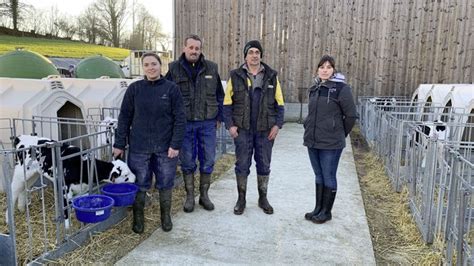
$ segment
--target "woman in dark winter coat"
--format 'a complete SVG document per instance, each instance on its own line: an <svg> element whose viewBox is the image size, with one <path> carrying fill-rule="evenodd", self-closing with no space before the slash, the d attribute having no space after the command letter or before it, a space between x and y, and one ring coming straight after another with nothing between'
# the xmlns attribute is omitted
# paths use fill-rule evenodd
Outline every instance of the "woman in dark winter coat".
<svg viewBox="0 0 474 266"><path fill-rule="evenodd" d="M316 84L309 89L308 115L304 123L304 145L307 146L310 160L315 175L316 191L316 205L313 211L305 214L305 218L316 223L324 223L332 218L331 212L336 195L337 187L337 183L336 174L340 157L345 144L345 138L350 132L357 118L358 118L355 105L350 86L345 83L345 79L343 75L336 72L335 65L335 61L331 56L325 55L321 59L318 65Z"/></svg>
<svg viewBox="0 0 474 266"><path fill-rule="evenodd" d="M161 59L154 53L147 53L142 56L142 62L145 78L130 84L124 96L118 121L113 152L116 157L122 155L128 140L129 148L128 165L137 177L136 182L139 188L133 207L133 225L132 230L136 233L142 233L144 229L144 211L146 191L151 188L153 172L156 179L155 186L159 191L162 230L169 231L173 228L170 214L171 202L179 151L184 137L186 119L182 96L176 84L161 77Z"/></svg>

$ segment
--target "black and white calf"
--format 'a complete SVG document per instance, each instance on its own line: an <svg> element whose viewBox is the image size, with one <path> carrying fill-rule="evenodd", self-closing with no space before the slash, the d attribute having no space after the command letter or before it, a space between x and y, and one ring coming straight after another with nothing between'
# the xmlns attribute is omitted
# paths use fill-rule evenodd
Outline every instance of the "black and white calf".
<svg viewBox="0 0 474 266"><path fill-rule="evenodd" d="M446 124L447 123L437 120L433 121L435 122L423 122L423 123L416 126L425 136L438 140L447 140L449 136L449 129ZM417 131L415 131L414 140L416 144L420 144L421 138L420 133Z"/></svg>
<svg viewBox="0 0 474 266"><path fill-rule="evenodd" d="M384 111L391 111L395 105L397 101L394 97L388 98L384 97L382 98L376 97L372 97L374 98L370 98L369 101L370 102L378 106L381 106L381 109Z"/></svg>
<svg viewBox="0 0 474 266"><path fill-rule="evenodd" d="M13 207L18 199L17 209L21 211L25 211L26 201L26 189L32 187L40 177L41 175L54 182L53 173L53 147L56 142L50 139L35 136L21 135L14 140L15 149L19 150L16 155L17 159L11 184ZM108 162L96 159L95 166L92 171L88 171L88 166L89 162L80 155L81 149L71 145L63 144L60 149L62 158L72 155L72 157L62 160L64 179L64 196L65 200L69 200L75 192L80 189L89 182L88 173L93 172L93 180L120 183L127 182L134 183L136 178L125 162L118 160ZM8 224L8 217L6 214L7 222Z"/></svg>
<svg viewBox="0 0 474 266"><path fill-rule="evenodd" d="M121 160L114 160L110 162L97 159L94 160L95 166L91 165L92 161L84 159L80 156L81 151L80 148L69 144L67 147L61 148L61 158L72 155L74 157L63 160L63 170L65 186L67 187L67 194L70 198L79 192L82 191L81 186L88 185L89 179L89 172L92 172L92 181L100 181L112 183L131 183L135 182L135 176L131 171L126 163Z"/></svg>
<svg viewBox="0 0 474 266"><path fill-rule="evenodd" d="M427 150L427 146L428 144L427 140L430 139L440 141L448 140L450 131L449 128L445 122L437 120L431 122L424 122L416 126L416 130L414 131L414 135L411 141L410 146L414 146L415 145L423 148L423 150ZM436 155L439 160L443 157L443 145L437 145L438 149L436 151ZM424 154L422 159L421 166L424 169L426 165L426 154Z"/></svg>
<svg viewBox="0 0 474 266"><path fill-rule="evenodd" d="M110 129L114 132L117 127L118 123L118 120L107 116L100 123L98 127L98 131L103 131L109 129ZM97 137L97 146L99 147L107 145L114 143L114 137L113 133L111 137L105 134L99 134ZM103 149L99 149L98 148L97 153L98 158L102 159L102 155Z"/></svg>

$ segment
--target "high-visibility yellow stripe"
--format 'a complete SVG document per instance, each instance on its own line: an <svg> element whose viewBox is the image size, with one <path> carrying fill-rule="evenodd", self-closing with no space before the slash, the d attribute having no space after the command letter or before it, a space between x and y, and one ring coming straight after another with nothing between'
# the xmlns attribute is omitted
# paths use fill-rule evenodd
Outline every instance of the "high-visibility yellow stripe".
<svg viewBox="0 0 474 266"><path fill-rule="evenodd" d="M229 79L226 85L225 95L223 104L226 105L232 105L233 101L232 100L233 92L233 88L231 79L229 77Z"/></svg>
<svg viewBox="0 0 474 266"><path fill-rule="evenodd" d="M275 99L277 102L279 106L284 106L284 101L282 91L279 80L277 78L277 86L275 92Z"/></svg>
<svg viewBox="0 0 474 266"><path fill-rule="evenodd" d="M232 100L233 92L233 88L231 79L229 79L226 86L224 101L223 105L232 105L233 101ZM280 83L278 79L277 80L277 86L275 92L275 101L276 99L278 105L280 106L284 106L284 100ZM248 86L251 86L251 80L247 79Z"/></svg>

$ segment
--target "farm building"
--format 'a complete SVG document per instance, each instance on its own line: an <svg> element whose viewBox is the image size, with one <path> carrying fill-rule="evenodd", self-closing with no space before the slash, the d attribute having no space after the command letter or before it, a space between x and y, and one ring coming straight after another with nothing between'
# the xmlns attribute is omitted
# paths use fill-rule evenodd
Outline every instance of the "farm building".
<svg viewBox="0 0 474 266"><path fill-rule="evenodd" d="M474 42L472 26L473 9L469 0L455 1L330 1L292 1L288 0L236 1L197 1L175 0L175 58L181 54L184 38L190 34L199 34L203 39L203 52L207 58L216 62L219 66L221 78L227 80L229 71L243 63L243 47L247 41L255 39L260 40L264 49L263 60L278 71L286 101L290 103L298 103L298 88L307 88L311 86L316 69L316 65L323 54L335 55L337 69L343 73L351 86L355 96L380 95L410 96L420 84L429 84L472 83L474 76L473 66L474 50L469 48Z"/></svg>

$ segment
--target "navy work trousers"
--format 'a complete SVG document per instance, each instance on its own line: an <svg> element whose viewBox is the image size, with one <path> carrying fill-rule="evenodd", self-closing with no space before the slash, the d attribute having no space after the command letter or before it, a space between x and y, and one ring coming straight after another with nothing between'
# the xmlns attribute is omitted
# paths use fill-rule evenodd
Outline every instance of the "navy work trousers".
<svg viewBox="0 0 474 266"><path fill-rule="evenodd" d="M168 158L168 152L152 153L153 154L141 153L137 153L129 152L128 164L131 170L136 176L136 184L140 189L142 191L146 191L151 188L152 180L152 174L155 173L155 187L160 190L167 190L173 188L175 179L178 157L172 158Z"/></svg>
<svg viewBox="0 0 474 266"><path fill-rule="evenodd" d="M236 159L235 168L236 177L237 176L247 177L250 173L250 169L252 162L252 154L254 157L256 164L257 175L265 176L270 174L270 167L272 151L274 140L268 140L269 131L257 131L247 130L239 128L237 138L234 139Z"/></svg>
<svg viewBox="0 0 474 266"><path fill-rule="evenodd" d="M180 152L181 169L184 174L190 174L195 172L197 168L196 157L199 159L199 167L200 173L207 174L212 174L214 165L216 153L216 119L211 120L197 121L188 121L186 125L186 132Z"/></svg>

